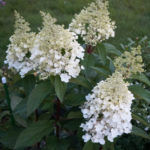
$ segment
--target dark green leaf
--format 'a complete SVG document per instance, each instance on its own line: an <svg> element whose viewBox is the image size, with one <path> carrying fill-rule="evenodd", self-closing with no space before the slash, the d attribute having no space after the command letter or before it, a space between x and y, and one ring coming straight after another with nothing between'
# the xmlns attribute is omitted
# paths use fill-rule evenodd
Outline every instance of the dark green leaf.
<svg viewBox="0 0 150 150"><path fill-rule="evenodd" d="M2 111L0 114L0 121L1 123L1 119L6 116L10 114L10 113L7 109L6 111Z"/></svg>
<svg viewBox="0 0 150 150"><path fill-rule="evenodd" d="M27 75L29 76L26 76L22 79L16 82L16 86L20 86L24 87L25 92L28 96L34 87L36 82L36 78L32 75Z"/></svg>
<svg viewBox="0 0 150 150"><path fill-rule="evenodd" d="M17 106L23 99L22 98L18 96L13 94L11 97L11 107L13 111Z"/></svg>
<svg viewBox="0 0 150 150"><path fill-rule="evenodd" d="M114 142L111 142L106 139L105 138L105 143L103 147L103 150L114 150Z"/></svg>
<svg viewBox="0 0 150 150"><path fill-rule="evenodd" d="M65 105L74 106L78 106L83 104L85 100L85 95L79 93L75 94L76 93L72 93L68 95L65 97L64 105L65 103Z"/></svg>
<svg viewBox="0 0 150 150"><path fill-rule="evenodd" d="M12 129L8 129L6 132L5 130L3 134L0 138L0 143L1 143L7 147L11 149L14 149L16 141L19 135L22 130L23 129L15 128L10 128Z"/></svg>
<svg viewBox="0 0 150 150"><path fill-rule="evenodd" d="M148 127L150 127L150 123L149 123L142 117L133 113L132 112L132 117L133 119L138 121L144 125Z"/></svg>
<svg viewBox="0 0 150 150"><path fill-rule="evenodd" d="M37 109L42 102L45 98L47 96L52 92L52 88L50 84L50 82L46 81L45 81L41 83L36 86L32 91L29 97L27 104L27 113L28 117L35 109Z"/></svg>
<svg viewBox="0 0 150 150"><path fill-rule="evenodd" d="M77 78L73 78L69 81L75 84L80 85L88 89L91 89L91 85L87 79L82 76L78 76Z"/></svg>
<svg viewBox="0 0 150 150"><path fill-rule="evenodd" d="M79 111L75 111L77 112L70 112L67 117L68 119L81 118L82 118L82 113Z"/></svg>
<svg viewBox="0 0 150 150"><path fill-rule="evenodd" d="M27 121L22 117L18 115L15 115L14 117L16 122L23 126L23 127L27 127Z"/></svg>
<svg viewBox="0 0 150 150"><path fill-rule="evenodd" d="M106 50L104 44L98 44L97 49L99 56L100 59L103 65L107 64L106 63L107 58L106 57Z"/></svg>
<svg viewBox="0 0 150 150"><path fill-rule="evenodd" d="M52 138L52 136L50 137L46 140L48 149L51 150L68 150L69 144L70 146L69 140L65 139L58 140L57 137L53 136Z"/></svg>
<svg viewBox="0 0 150 150"><path fill-rule="evenodd" d="M66 90L67 86L66 83L62 82L59 76L56 76L55 79L55 90L57 97L61 100L59 101L63 102L63 100Z"/></svg>
<svg viewBox="0 0 150 150"><path fill-rule="evenodd" d="M53 129L53 123L49 121L45 121L45 120L43 121L39 121L35 123L34 123L22 131L18 138L16 142L15 148L22 148L30 146L40 141L43 137L48 135Z"/></svg>
<svg viewBox="0 0 150 150"><path fill-rule="evenodd" d="M23 99L16 107L13 112L14 115L18 115L25 119L26 117L27 119L27 112L26 114L27 107L27 103L26 105L27 101L26 99Z"/></svg>
<svg viewBox="0 0 150 150"><path fill-rule="evenodd" d="M36 81L35 77L32 75L28 75L30 76L26 76L23 80L23 83L25 91L27 94L28 96L34 87L36 82Z"/></svg>
<svg viewBox="0 0 150 150"><path fill-rule="evenodd" d="M90 67L93 69L98 73L101 75L102 75L106 77L108 77L110 74L111 73L107 70L103 68L99 68L101 67L97 68L99 67Z"/></svg>
<svg viewBox="0 0 150 150"><path fill-rule="evenodd" d="M138 80L148 85L149 86L150 86L150 82L148 78L142 73L138 74L132 75L132 77L130 78Z"/></svg>
<svg viewBox="0 0 150 150"><path fill-rule="evenodd" d="M129 87L129 89L133 94L139 98L144 100L148 103L150 103L150 92L147 90L138 85L133 85Z"/></svg>
<svg viewBox="0 0 150 150"><path fill-rule="evenodd" d="M113 45L108 43L104 43L105 49L106 47L106 52L109 54L113 54L119 56L121 55L121 52Z"/></svg>
<svg viewBox="0 0 150 150"><path fill-rule="evenodd" d="M99 150L100 146L97 144L90 142L88 142L84 145L83 150Z"/></svg>
<svg viewBox="0 0 150 150"><path fill-rule="evenodd" d="M79 118L80 119L74 119L66 121L63 127L68 130L72 130L73 131L78 130L78 129L80 125L83 121L83 120Z"/></svg>
<svg viewBox="0 0 150 150"><path fill-rule="evenodd" d="M111 73L115 72L115 67L111 58L109 57L108 56L109 64L109 69L111 72Z"/></svg>
<svg viewBox="0 0 150 150"><path fill-rule="evenodd" d="M141 136L139 137L145 138L150 140L150 136L143 130L135 126L133 126L132 129L132 134L133 134L137 136Z"/></svg>

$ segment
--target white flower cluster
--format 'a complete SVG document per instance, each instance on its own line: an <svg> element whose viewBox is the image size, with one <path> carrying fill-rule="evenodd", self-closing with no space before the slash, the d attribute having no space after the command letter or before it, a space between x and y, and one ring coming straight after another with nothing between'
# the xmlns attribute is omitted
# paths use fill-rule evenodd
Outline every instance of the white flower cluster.
<svg viewBox="0 0 150 150"><path fill-rule="evenodd" d="M83 59L84 55L84 50L76 40L76 36L74 33L70 32L62 26L61 25L57 25L55 24L56 20L49 15L51 14L47 14L43 12L41 12L41 14L43 18L43 27L39 33L37 34L36 39L34 43L34 45L31 51L31 55L30 59L35 62L34 63L34 67L37 72L40 76L41 79L46 79L51 75L60 75L62 81L65 82L69 82L69 81L71 77L76 78L79 74L82 68L82 66L80 66L80 60Z"/></svg>
<svg viewBox="0 0 150 150"><path fill-rule="evenodd" d="M32 48L34 40L35 34L36 33L30 32L30 28L28 23L26 22L22 16L21 16L15 11L16 22L15 23L15 29L14 36L13 34L10 38L10 42L11 42L8 46L8 48L6 52L7 54L5 62L6 65L7 63L9 68L13 68L18 72L20 73L21 77L24 77L25 74L32 70L32 63L29 57L30 57L30 49Z"/></svg>
<svg viewBox="0 0 150 150"><path fill-rule="evenodd" d="M117 72L110 76L112 77L106 79L106 81L102 81L96 85L92 91L92 94L90 94L86 96L86 100L87 100L81 108L81 110L86 121L85 123L81 124L81 126L86 133L83 137L84 141L86 142L90 140L94 143L106 144L105 143L105 138L106 138L111 142L113 142L113 139L118 136L122 135L124 133L130 133L132 128L131 119L132 119L131 114L131 108L132 100L134 99L133 95L128 89L128 84L124 82L121 74Z"/></svg>
<svg viewBox="0 0 150 150"><path fill-rule="evenodd" d="M108 2L103 0L96 0L96 2L92 2L87 8L82 9L80 13L75 15L75 19L73 19L69 26L70 31L72 31L76 33L78 35L80 35L85 42L85 43L90 45L95 46L97 43L109 38L110 37L114 37L115 35L114 29L116 28L115 23L116 22L111 21L110 17L109 16L108 6Z"/></svg>
<svg viewBox="0 0 150 150"><path fill-rule="evenodd" d="M122 55L118 57L114 60L114 64L116 69L116 71L120 72L124 78L124 79L132 77L132 75L139 73L145 72L144 71L144 65L142 57L141 46L137 46L139 47L133 47L129 53L129 51L125 51Z"/></svg>
<svg viewBox="0 0 150 150"><path fill-rule="evenodd" d="M30 71L34 71L39 75L41 79L46 79L52 75L60 75L62 82L69 82L70 78L76 78L80 72L83 68L80 64L80 60L84 58L84 50L76 40L77 36L72 32L70 32L62 26L54 24L57 21L48 14L41 12L43 19L43 27L38 34L30 32L29 24L15 11L16 21L15 27L16 29L14 35L10 39L10 45L8 46L7 55L5 63L8 64L9 68L13 68L20 73L21 77L25 77L23 76Z"/></svg>

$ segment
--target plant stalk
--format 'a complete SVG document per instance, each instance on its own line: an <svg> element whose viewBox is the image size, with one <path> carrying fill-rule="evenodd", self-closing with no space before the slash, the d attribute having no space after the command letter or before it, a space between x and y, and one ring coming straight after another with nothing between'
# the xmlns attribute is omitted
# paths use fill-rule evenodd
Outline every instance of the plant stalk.
<svg viewBox="0 0 150 150"><path fill-rule="evenodd" d="M15 121L11 107L11 99L10 99L8 87L6 83L3 83L4 88L7 102L9 111L10 113L11 121L13 126L15 126Z"/></svg>
<svg viewBox="0 0 150 150"><path fill-rule="evenodd" d="M56 102L56 135L58 139L60 135L60 129L58 124L60 117L60 104L61 104L59 99L57 97Z"/></svg>

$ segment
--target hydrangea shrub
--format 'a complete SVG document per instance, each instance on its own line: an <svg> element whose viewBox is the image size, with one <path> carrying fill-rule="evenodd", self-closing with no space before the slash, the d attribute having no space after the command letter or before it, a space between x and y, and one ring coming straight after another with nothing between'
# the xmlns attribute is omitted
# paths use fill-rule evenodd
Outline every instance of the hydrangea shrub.
<svg viewBox="0 0 150 150"><path fill-rule="evenodd" d="M141 110L141 102L143 105L150 104L150 94L149 90L150 84L147 68L147 64L142 46L142 42L137 44L130 44L130 46L125 46L122 44L122 48L118 49L109 43L105 43L106 40L115 36L115 30L116 26L109 16L108 6L108 2L103 0L97 0L90 4L74 17L67 30L63 25L58 25L55 19L48 13L40 12L43 21L42 26L37 33L32 32L29 25L21 15L15 11L16 20L14 33L10 38L10 43L6 52L7 54L3 71L1 71L2 81L4 89L2 97L8 101L4 105L6 109L4 114L0 116L2 127L0 127L0 147L6 147L10 149L28 149L59 150L96 150L107 149L109 150L118 149L119 145L117 142L127 134L136 135L146 140L150 140L150 136L147 132L150 126L149 122L138 113L137 106Z"/></svg>

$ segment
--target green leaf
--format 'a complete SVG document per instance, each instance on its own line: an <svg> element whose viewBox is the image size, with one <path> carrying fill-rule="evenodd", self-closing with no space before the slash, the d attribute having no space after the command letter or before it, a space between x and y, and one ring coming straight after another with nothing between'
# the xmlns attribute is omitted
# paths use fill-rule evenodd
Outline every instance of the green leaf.
<svg viewBox="0 0 150 150"><path fill-rule="evenodd" d="M0 113L0 123L2 119L2 118L10 114L11 113L7 110L3 111Z"/></svg>
<svg viewBox="0 0 150 150"><path fill-rule="evenodd" d="M63 128L69 130L74 131L79 129L79 127L83 121L82 119L78 118L77 119L67 120L64 124Z"/></svg>
<svg viewBox="0 0 150 150"><path fill-rule="evenodd" d="M14 117L16 122L18 123L23 127L27 127L27 121L22 117L18 115L15 115Z"/></svg>
<svg viewBox="0 0 150 150"><path fill-rule="evenodd" d="M113 54L117 56L120 56L122 53L113 45L108 43L104 43L105 48L107 53L109 54Z"/></svg>
<svg viewBox="0 0 150 150"><path fill-rule="evenodd" d="M33 75L29 75L27 76L23 79L23 83L25 91L27 94L28 96L34 87L36 82L34 75L33 77Z"/></svg>
<svg viewBox="0 0 150 150"><path fill-rule="evenodd" d="M18 96L13 94L11 97L11 107L13 111L17 106L19 103L20 105L20 103L23 99L22 98Z"/></svg>
<svg viewBox="0 0 150 150"><path fill-rule="evenodd" d="M16 128L7 129L7 131L4 131L2 136L0 136L0 143L1 143L5 146L10 149L14 149L15 144L17 139L19 135L22 130L23 129L18 128L14 127Z"/></svg>
<svg viewBox="0 0 150 150"><path fill-rule="evenodd" d="M150 86L150 82L148 78L142 73L138 74L132 75L132 77L130 78L138 80L148 85L149 86Z"/></svg>
<svg viewBox="0 0 150 150"><path fill-rule="evenodd" d="M150 103L150 92L147 90L138 85L133 85L129 87L129 89L133 94L139 98L144 100L148 103Z"/></svg>
<svg viewBox="0 0 150 150"><path fill-rule="evenodd" d="M16 82L16 86L22 86L24 89L26 94L29 95L33 88L34 88L36 81L35 77L33 75L30 75L26 76L22 79Z"/></svg>
<svg viewBox="0 0 150 150"><path fill-rule="evenodd" d="M87 79L82 76L78 76L77 78L73 78L69 81L75 84L80 85L88 89L91 89L91 85Z"/></svg>
<svg viewBox="0 0 150 150"><path fill-rule="evenodd" d="M67 86L66 83L62 82L59 76L56 76L55 79L55 84L54 82L55 88L55 90L57 97L61 100L59 101L63 102L63 100L66 90Z"/></svg>
<svg viewBox="0 0 150 150"><path fill-rule="evenodd" d="M111 70L111 73L115 72L115 67L111 58L109 56L108 58L109 62L109 67L108 65L110 72Z"/></svg>
<svg viewBox="0 0 150 150"><path fill-rule="evenodd" d="M50 82L46 81L43 82L39 84L34 88L29 96L29 98L27 104L27 116L29 116L33 111L37 109L42 102L46 97L47 96L52 92L52 88L50 84Z"/></svg>
<svg viewBox="0 0 150 150"><path fill-rule="evenodd" d="M74 106L78 106L83 104L85 100L85 95L84 95L80 93L74 94L76 93L70 93L72 94L68 94L65 98L64 103L65 105Z"/></svg>
<svg viewBox="0 0 150 150"><path fill-rule="evenodd" d="M69 119L82 118L82 113L79 111L73 112L73 111L69 113L67 117Z"/></svg>
<svg viewBox="0 0 150 150"><path fill-rule="evenodd" d="M97 49L99 57L103 65L107 64L106 63L107 58L106 57L106 50L104 44L98 44Z"/></svg>
<svg viewBox="0 0 150 150"><path fill-rule="evenodd" d="M35 144L40 141L43 137L48 135L53 129L53 125L51 121L47 121L43 120L45 121L39 121L34 123L22 131L18 138L16 142L15 148L17 149L18 148L22 148L26 147L31 146L34 144Z"/></svg>
<svg viewBox="0 0 150 150"><path fill-rule="evenodd" d="M110 72L104 68L99 68L101 67L97 68L99 67L90 67L93 69L98 73L101 75L106 76L104 77L108 77L110 74Z"/></svg>
<svg viewBox="0 0 150 150"><path fill-rule="evenodd" d="M49 137L48 137L46 141L47 142L47 146L49 150L68 150L68 148L70 144L69 140L65 139L58 140L57 137L53 136Z"/></svg>
<svg viewBox="0 0 150 150"><path fill-rule="evenodd" d="M132 129L132 134L133 134L137 136L141 136L139 137L145 138L150 140L150 136L143 130L135 126L133 126Z"/></svg>
<svg viewBox="0 0 150 150"><path fill-rule="evenodd" d="M90 142L88 142L84 145L83 150L99 150L99 147L101 147L97 144L93 143L89 141Z"/></svg>
<svg viewBox="0 0 150 150"><path fill-rule="evenodd" d="M103 147L103 150L114 150L114 142L111 142L106 139L105 138L105 143Z"/></svg>
<svg viewBox="0 0 150 150"><path fill-rule="evenodd" d="M138 121L144 125L148 127L150 127L150 124L142 117L133 113L132 112L132 117L133 119Z"/></svg>
<svg viewBox="0 0 150 150"><path fill-rule="evenodd" d="M18 115L25 119L26 117L27 119L27 100L25 99L23 99L16 107L13 112L14 115Z"/></svg>

